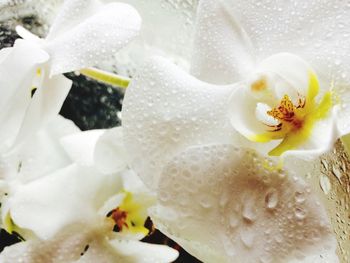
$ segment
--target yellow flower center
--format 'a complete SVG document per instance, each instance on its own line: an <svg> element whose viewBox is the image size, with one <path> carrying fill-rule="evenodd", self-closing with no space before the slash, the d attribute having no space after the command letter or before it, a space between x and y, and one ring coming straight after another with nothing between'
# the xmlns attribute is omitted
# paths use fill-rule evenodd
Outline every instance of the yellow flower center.
<svg viewBox="0 0 350 263"><path fill-rule="evenodd" d="M269 142L267 141L282 139L282 142L276 147L269 152L269 155L274 156L279 156L285 152L296 148L308 140L311 135L315 123L320 120L326 118L332 106L331 92L326 92L320 102L317 105L315 98L319 92L319 85L317 77L314 72L309 71L309 85L307 95L298 99L297 105L294 105L288 95L284 95L279 104L271 110L265 112L279 122L277 125L268 125L267 132L262 134L255 135L250 137L251 140L257 142Z"/></svg>
<svg viewBox="0 0 350 263"><path fill-rule="evenodd" d="M149 231L144 225L147 218L147 213L145 213L145 207L135 199L131 192L125 192L125 196L122 203L115 209L110 212L107 216L114 221L114 231L118 232L122 232L127 231L135 234L139 233L147 235Z"/></svg>

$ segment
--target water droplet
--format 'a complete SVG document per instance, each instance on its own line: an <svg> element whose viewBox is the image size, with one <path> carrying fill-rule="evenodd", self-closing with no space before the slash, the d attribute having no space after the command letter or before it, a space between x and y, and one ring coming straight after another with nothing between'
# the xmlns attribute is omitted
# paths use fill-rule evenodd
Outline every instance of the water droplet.
<svg viewBox="0 0 350 263"><path fill-rule="evenodd" d="M327 176L323 174L320 177L319 181L320 185L320 186L322 190L326 195L330 192L331 186L328 176Z"/></svg>
<svg viewBox="0 0 350 263"><path fill-rule="evenodd" d="M280 233L276 233L278 234L274 235L274 238L277 243L282 243L283 241L283 237Z"/></svg>
<svg viewBox="0 0 350 263"><path fill-rule="evenodd" d="M257 212L253 202L246 202L248 203L244 203L242 214L243 218L247 221L251 223L255 221L257 217Z"/></svg>
<svg viewBox="0 0 350 263"><path fill-rule="evenodd" d="M260 257L260 262L263 263L269 263L273 262L273 258L269 255L265 255Z"/></svg>
<svg viewBox="0 0 350 263"><path fill-rule="evenodd" d="M273 188L268 190L265 196L265 203L267 208L272 210L272 209L276 208L276 207L278 203L278 194L276 190L276 189Z"/></svg>
<svg viewBox="0 0 350 263"><path fill-rule="evenodd" d="M212 205L210 197L208 195L204 195L204 197L203 195L199 202L202 207L207 209L211 207L212 207Z"/></svg>
<svg viewBox="0 0 350 263"><path fill-rule="evenodd" d="M296 207L295 210L295 217L300 220L304 219L305 218L307 214L306 210L300 207Z"/></svg>
<svg viewBox="0 0 350 263"><path fill-rule="evenodd" d="M229 200L229 195L227 191L225 191L221 196L219 201L219 205L222 207L225 207Z"/></svg>
<svg viewBox="0 0 350 263"><path fill-rule="evenodd" d="M303 203L305 200L305 196L304 192L296 191L295 194L295 201L298 203Z"/></svg>
<svg viewBox="0 0 350 263"><path fill-rule="evenodd" d="M232 211L229 216L229 225L233 228L237 227L239 224L239 218L236 212Z"/></svg>
<svg viewBox="0 0 350 263"><path fill-rule="evenodd" d="M323 166L326 171L328 170L328 164L326 160L322 159L321 162Z"/></svg>
<svg viewBox="0 0 350 263"><path fill-rule="evenodd" d="M248 248L252 248L254 242L254 238L255 238L254 232L250 231L245 231L243 232L244 231L240 232L240 236L241 240L245 247L246 246Z"/></svg>
<svg viewBox="0 0 350 263"><path fill-rule="evenodd" d="M342 175L341 171L335 166L333 166L332 171L332 172L336 177L340 183L342 183L341 179Z"/></svg>

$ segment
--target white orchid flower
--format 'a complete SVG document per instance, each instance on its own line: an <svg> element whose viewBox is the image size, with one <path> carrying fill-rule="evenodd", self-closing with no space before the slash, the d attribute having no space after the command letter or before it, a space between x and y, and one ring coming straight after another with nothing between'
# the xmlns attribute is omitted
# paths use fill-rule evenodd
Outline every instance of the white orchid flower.
<svg viewBox="0 0 350 263"><path fill-rule="evenodd" d="M147 209L154 201L153 195L148 192L134 173L127 169L122 156L118 156L121 144L110 145L105 144L106 137L113 133L115 138L121 133L116 129L108 131L100 131L96 130L72 134L62 139L62 143L68 154L76 163L20 187L14 196L7 201L7 210L15 227L27 231L31 231L41 239L27 241L23 243L6 248L2 255L4 262L46 262L49 258L54 262L93 262L99 258L98 262L170 262L176 259L178 252L165 246L148 244L137 241L148 234L148 230L143 226L148 215ZM100 153L104 154L114 149L117 154L117 164L100 159Z"/></svg>
<svg viewBox="0 0 350 263"><path fill-rule="evenodd" d="M141 20L136 10L129 5L121 3L113 3L104 4L98 0L67 0L64 4L53 23L48 34L43 40L21 27L17 27L17 33L24 39L18 39L12 48L5 48L0 51L0 78L1 96L0 101L1 109L0 120L3 127L0 132L0 140L10 146L15 142L19 143L34 133L36 129L58 113L71 86L71 81L60 74L82 69L95 65L108 58L131 41L137 35L140 28Z"/></svg>
<svg viewBox="0 0 350 263"><path fill-rule="evenodd" d="M307 193L308 200L299 211L297 198L299 190L305 194L309 191L301 178L289 175L282 181L269 172L265 177L270 178L271 182L264 182L254 158L247 158L248 166L239 166L245 159L232 146L253 148L265 154L278 155L293 153L304 158L316 156L329 149L336 138L348 132L345 106L335 99L342 91L346 96L346 88L349 83L346 75L349 46L346 28L337 29L341 16L337 15L350 10L341 3L330 9L328 3L292 1L277 3L249 1L209 1L200 1L197 22L197 34L192 70L197 79L163 58L152 58L134 79L127 91L122 111L125 144L129 154L132 166L148 186L157 192L160 203L153 217L163 224L165 233L169 234L185 248L206 262L231 262L238 259L242 262L325 262L337 262L335 239L330 232L331 227L324 209L313 194ZM230 231L229 217L235 210L229 202L220 205L223 191L228 192L228 198L235 204L237 200L258 211L253 221L245 214L244 206L237 208L240 223ZM278 193L279 204L286 209L283 214L275 213L271 216L263 200L276 197L275 192L268 192L272 184ZM305 233L304 243L288 237L287 232L293 233L293 227ZM264 227L271 224L271 232L276 233L277 241L269 241ZM298 216L301 211L308 211L300 224ZM168 192L177 199L165 201ZM316 242L308 231L318 233ZM312 21L310 30L303 21ZM263 182L257 191L254 182ZM291 229L281 227L286 221ZM266 166L271 168L268 160Z"/></svg>
<svg viewBox="0 0 350 263"><path fill-rule="evenodd" d="M14 151L8 153L0 154L0 189L1 211L1 215L2 227L6 229L10 233L14 230L10 220L9 210L9 200L16 196L17 192L22 186L34 181L64 167L69 166L72 162L62 146L59 142L60 139L72 133L75 133L80 130L74 125L72 121L65 119L61 116L57 116L45 126L38 130L34 136L33 136Z"/></svg>
<svg viewBox="0 0 350 263"><path fill-rule="evenodd" d="M348 104L349 68L349 48L348 27L341 27L343 14L349 11L345 2L329 9L329 3L294 1L279 3L272 7L270 3L250 1L228 1L202 1L199 5L197 17L197 28L192 66L192 72L197 79L159 59L153 60L146 74L142 74L126 95L124 115L133 115L139 120L144 112L157 121L155 130L165 134L155 136L154 147L162 147L163 140L159 140L158 136L167 137L168 128L160 128L163 122L177 127L171 131L181 148L183 143L190 143L230 142L255 148L262 153L274 156L293 154L306 158L317 156L330 149L336 139L349 132ZM140 137L145 135L151 123L143 125L142 120L137 131L126 124L127 132L140 132ZM140 97L148 98L151 92L159 95L154 99L144 100L135 107L134 98L140 102ZM149 155L149 147L135 156ZM137 87L140 82L145 86L141 88Z"/></svg>

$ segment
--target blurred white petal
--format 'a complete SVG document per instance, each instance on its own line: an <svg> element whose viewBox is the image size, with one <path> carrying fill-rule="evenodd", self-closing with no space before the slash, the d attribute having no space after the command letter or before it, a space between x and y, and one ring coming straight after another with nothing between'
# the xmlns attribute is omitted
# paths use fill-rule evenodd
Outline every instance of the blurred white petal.
<svg viewBox="0 0 350 263"><path fill-rule="evenodd" d="M0 120L2 124L2 128L0 131L0 137L1 141L9 146L13 143L14 139L19 131L21 123L25 117L26 110L31 100L32 82L36 71L38 67L47 61L49 57L47 53L34 45L22 40L17 40L13 48L7 49L1 51L0 78L1 94L0 103L1 107Z"/></svg>
<svg viewBox="0 0 350 263"><path fill-rule="evenodd" d="M63 147L73 162L75 162L80 165L85 166L95 166L94 157L94 153L97 142L104 133L106 131L102 129L100 130L92 130L80 132L63 137L60 141Z"/></svg>
<svg viewBox="0 0 350 263"><path fill-rule="evenodd" d="M16 144L20 143L34 134L39 128L44 126L53 118L57 116L72 85L72 81L61 75L54 76L50 78L46 75L44 79L41 87L35 87L37 88L33 97L29 104L24 117L21 124L21 127L16 139Z"/></svg>
<svg viewBox="0 0 350 263"><path fill-rule="evenodd" d="M99 139L96 144L95 150L93 154L94 161L97 168L100 172L105 173L113 173L118 172L126 168L128 161L127 154L126 150L124 146L122 134L122 128L120 127L110 129L106 130Z"/></svg>
<svg viewBox="0 0 350 263"><path fill-rule="evenodd" d="M44 47L50 55L51 75L77 70L96 65L106 59L128 44L131 40L137 36L141 26L141 19L136 10L128 4L118 3L101 4L100 1L89 1L75 0L67 2L67 6L63 6L62 12L58 15L58 19L51 32Z"/></svg>

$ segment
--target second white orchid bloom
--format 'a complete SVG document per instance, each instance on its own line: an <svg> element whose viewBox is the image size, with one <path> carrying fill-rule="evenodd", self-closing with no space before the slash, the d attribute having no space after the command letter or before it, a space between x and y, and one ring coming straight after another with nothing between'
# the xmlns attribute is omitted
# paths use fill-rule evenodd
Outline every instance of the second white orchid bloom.
<svg viewBox="0 0 350 263"><path fill-rule="evenodd" d="M5 48L0 51L0 81L1 93L0 100L1 108L0 121L3 127L0 132L0 139L8 148L15 142L19 142L33 134L37 128L59 112L71 86L71 81L65 78L62 73L78 70L93 66L108 58L131 41L137 35L141 25L141 19L136 10L129 5L122 3L112 3L105 4L98 0L70 0L65 2L52 25L48 35L45 39L41 39L21 27L17 27L17 33L24 39L18 39L12 48Z"/></svg>
<svg viewBox="0 0 350 263"><path fill-rule="evenodd" d="M9 232L16 231L11 221L11 217L10 213L12 200L16 197L19 191L28 184L41 178L46 176L71 164L72 162L68 155L64 150L62 146L59 142L61 138L69 134L78 132L79 130L71 121L59 116L57 116L46 125L38 130L31 138L31 140L26 140L23 144L10 154L2 154L0 160L0 186L1 218L1 227L5 229Z"/></svg>
<svg viewBox="0 0 350 263"><path fill-rule="evenodd" d="M18 230L30 231L40 238L30 240L8 247L0 255L1 262L45 262L49 261L76 262L142 262L146 263L155 262L170 262L176 259L178 252L166 246L149 244L138 241L148 234L148 230L144 226L148 214L147 210L154 201L154 196L148 192L133 171L126 169L126 164L121 153L123 143L109 144L104 143L113 133L113 138L120 142L121 134L118 128L110 131L96 130L72 134L62 140L62 144L75 163L20 187L15 194L7 202L7 209L13 223ZM101 159L100 154L105 154L112 151L115 158L118 165Z"/></svg>

